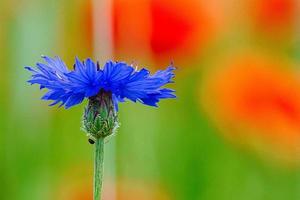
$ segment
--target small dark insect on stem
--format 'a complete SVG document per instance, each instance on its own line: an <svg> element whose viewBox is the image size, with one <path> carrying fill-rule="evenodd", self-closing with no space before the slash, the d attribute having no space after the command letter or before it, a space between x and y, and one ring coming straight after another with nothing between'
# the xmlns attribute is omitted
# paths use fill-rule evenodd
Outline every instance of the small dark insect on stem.
<svg viewBox="0 0 300 200"><path fill-rule="evenodd" d="M96 142L94 140L90 139L88 139L88 141L90 144L94 144Z"/></svg>

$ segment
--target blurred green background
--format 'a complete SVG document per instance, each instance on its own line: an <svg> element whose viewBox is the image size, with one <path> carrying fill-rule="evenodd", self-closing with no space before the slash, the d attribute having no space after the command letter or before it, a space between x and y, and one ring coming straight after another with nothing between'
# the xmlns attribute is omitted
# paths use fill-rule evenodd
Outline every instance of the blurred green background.
<svg viewBox="0 0 300 200"><path fill-rule="evenodd" d="M103 63L108 59L122 60L140 67L150 67L153 71L164 68L172 62L177 66L175 83L168 87L176 89L177 99L162 101L157 109L129 102L119 105L121 126L117 134L107 142L105 152L105 199L114 200L254 200L300 200L300 96L299 68L300 64L300 2L296 0L213 0L209 1L195 0L75 0L71 1L1 0L0 5L0 131L0 200L33 200L37 199L78 200L92 200L93 149L80 127L84 103L69 110L46 106L50 103L41 101L42 91L27 84L30 74L24 70L24 66L33 66L40 60L40 55L59 56L72 68L75 56L83 59L89 56Z"/></svg>

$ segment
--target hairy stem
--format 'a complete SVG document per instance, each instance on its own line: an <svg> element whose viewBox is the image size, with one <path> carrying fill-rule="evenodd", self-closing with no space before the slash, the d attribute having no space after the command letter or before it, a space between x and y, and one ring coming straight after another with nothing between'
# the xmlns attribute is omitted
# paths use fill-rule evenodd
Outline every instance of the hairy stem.
<svg viewBox="0 0 300 200"><path fill-rule="evenodd" d="M101 200L102 189L103 175L103 171L104 163L103 165L104 151L104 139L102 136L95 141L95 147L94 166L94 183L93 187L94 195L94 200Z"/></svg>

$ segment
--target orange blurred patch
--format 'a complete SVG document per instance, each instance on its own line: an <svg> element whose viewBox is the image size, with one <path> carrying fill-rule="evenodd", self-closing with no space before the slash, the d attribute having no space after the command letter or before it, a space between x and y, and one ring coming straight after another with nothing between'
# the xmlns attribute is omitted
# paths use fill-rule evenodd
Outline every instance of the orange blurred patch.
<svg viewBox="0 0 300 200"><path fill-rule="evenodd" d="M253 20L255 25L257 29L270 34L273 36L280 35L292 31L296 21L297 5L297 0L250 0L251 6L250 5L251 11L251 16L253 16Z"/></svg>
<svg viewBox="0 0 300 200"><path fill-rule="evenodd" d="M115 186L106 184L104 187L103 199L128 200L171 200L171 198L162 190L156 186L149 184L140 183L136 183L129 181L124 182L120 182ZM58 198L55 199L62 200L92 200L93 198L92 184L77 183L77 185L72 182L65 184L60 192Z"/></svg>
<svg viewBox="0 0 300 200"><path fill-rule="evenodd" d="M156 185L138 182L130 181L119 181L116 187L116 199L119 200L167 200L171 200L170 196L160 187ZM105 193L107 194L104 197L104 199L111 199L109 193Z"/></svg>
<svg viewBox="0 0 300 200"><path fill-rule="evenodd" d="M85 44L86 44L89 50L92 50L93 48L93 43L94 35L93 30L94 32L93 19L93 7L92 0L86 0L83 2L85 2L82 6L82 15L80 19L81 20L82 28L82 32L84 43Z"/></svg>
<svg viewBox="0 0 300 200"><path fill-rule="evenodd" d="M70 56L63 55L61 56L72 57L75 55L82 56L86 57L91 55L93 50L93 28L92 23L93 25L92 12L92 0L80 1L82 0L76 0L72 2L72 9L65 9L65 4L60 5L62 6L57 13L58 17L57 24L57 29L53 33L57 34L57 41L53 41L56 47L57 47L57 51L61 51L62 53L56 52L60 54L67 54Z"/></svg>
<svg viewBox="0 0 300 200"><path fill-rule="evenodd" d="M194 54L202 49L213 34L215 25L215 20L210 14L208 7L204 6L205 4L197 0L186 0L184 3L179 0L133 0L129 1L123 0L114 0L113 6L114 38L115 47L117 54L127 55L131 53L152 57L155 61L170 62L171 60L184 58L188 55Z"/></svg>
<svg viewBox="0 0 300 200"><path fill-rule="evenodd" d="M157 184L142 182L133 180L126 179L122 180L118 180L116 184L112 184L109 180L105 180L104 184L103 193L103 200L109 200L111 199L120 200L171 200L169 195L164 188ZM92 175L91 177L92 171L91 173L92 168L87 168L87 166L80 166L82 167L74 168L62 176L60 182L57 186L57 191L53 199L60 200L92 200L93 198L92 179L93 181Z"/></svg>
<svg viewBox="0 0 300 200"><path fill-rule="evenodd" d="M207 112L213 117L223 130L232 140L255 147L259 152L273 152L275 157L280 157L286 160L294 159L298 159L300 155L300 82L298 77L296 77L295 72L288 70L286 64L274 61L268 58L252 55L247 55L230 59L224 67L213 73L207 78L202 95L202 101Z"/></svg>
<svg viewBox="0 0 300 200"><path fill-rule="evenodd" d="M149 0L133 0L129 1L125 0L113 0L112 14L113 20L113 38L115 50L127 54L128 52L139 53L146 50L147 47L145 46L149 37L150 27L149 11L148 10Z"/></svg>
<svg viewBox="0 0 300 200"><path fill-rule="evenodd" d="M62 200L92 200L93 198L93 194L92 175L92 171L90 171L94 169L90 166L83 165L81 166L77 166L70 169L60 176L60 179L56 189L55 195L53 199Z"/></svg>

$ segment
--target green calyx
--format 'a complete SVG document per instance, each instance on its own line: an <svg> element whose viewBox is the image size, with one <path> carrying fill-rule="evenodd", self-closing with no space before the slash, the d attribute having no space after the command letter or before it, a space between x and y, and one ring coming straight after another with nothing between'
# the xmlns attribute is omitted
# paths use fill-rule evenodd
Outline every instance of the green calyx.
<svg viewBox="0 0 300 200"><path fill-rule="evenodd" d="M117 113L115 110L113 102L111 93L100 91L98 95L89 98L89 102L85 109L83 117L82 129L86 132L88 137L91 144L95 143L96 140L100 138L104 138L113 134L114 134L119 126Z"/></svg>

